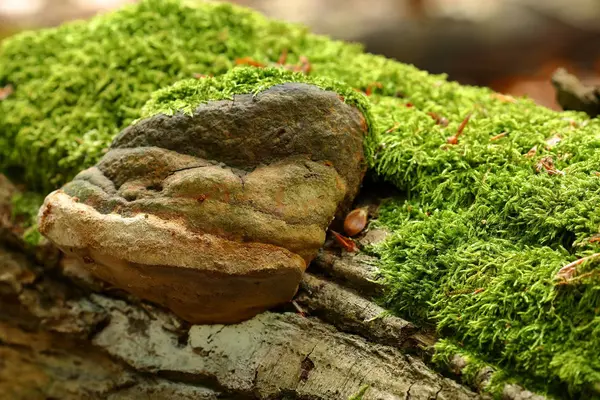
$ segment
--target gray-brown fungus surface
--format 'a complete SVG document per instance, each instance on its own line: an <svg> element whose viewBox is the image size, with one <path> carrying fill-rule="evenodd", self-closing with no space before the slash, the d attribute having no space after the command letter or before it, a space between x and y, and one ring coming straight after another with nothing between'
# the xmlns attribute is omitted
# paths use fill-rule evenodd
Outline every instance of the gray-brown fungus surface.
<svg viewBox="0 0 600 400"><path fill-rule="evenodd" d="M39 230L77 263L98 278L140 297L166 306L182 318L194 323L232 323L249 318L273 306L291 300L306 268L324 242L326 230L333 218L346 212L358 190L365 171L363 140L367 132L363 115L334 93L306 84L289 83L276 86L255 95L236 95L233 100L213 101L199 106L192 114L158 115L141 121L119 133L107 153L97 165L81 172L69 183L47 197L39 215Z"/></svg>

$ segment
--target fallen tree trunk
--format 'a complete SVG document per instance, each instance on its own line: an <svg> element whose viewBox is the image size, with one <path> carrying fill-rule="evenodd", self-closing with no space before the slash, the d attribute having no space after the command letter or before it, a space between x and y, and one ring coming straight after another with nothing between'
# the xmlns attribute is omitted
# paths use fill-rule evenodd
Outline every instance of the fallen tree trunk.
<svg viewBox="0 0 600 400"><path fill-rule="evenodd" d="M8 201L15 190L6 179L2 179L3 192L0 265L0 392L12 399L59 398L171 398L346 399L358 394L364 399L458 399L479 398L477 394L453 381L434 372L419 358L404 351L419 344L414 338L418 327L397 317L382 315L383 310L351 289L322 276L306 275L297 302L310 313L307 317L285 308L264 313L246 322L232 325L189 325L168 312L81 275L76 276L56 250L48 242L32 250L20 241L18 224L12 222ZM330 253L320 257L317 265L349 263Z"/></svg>
<svg viewBox="0 0 600 400"><path fill-rule="evenodd" d="M12 216L10 200L17 191L3 176L0 185L0 393L12 399L148 398L239 399L471 399L486 397L434 371L426 364L427 348L435 342L435 337L411 323L391 315L369 299L381 293L375 259L363 254L339 253L337 249L322 250L304 278L295 301L300 313L290 306L263 313L248 321L231 325L190 325L169 312L91 278L89 274L75 268L46 240L33 249L21 241L22 229ZM517 386L506 386L506 399L539 398ZM386 237L380 232L372 231L363 240ZM457 357L456 373L467 365ZM483 390L487 382L482 381L475 390ZM489 379L490 371L481 371Z"/></svg>

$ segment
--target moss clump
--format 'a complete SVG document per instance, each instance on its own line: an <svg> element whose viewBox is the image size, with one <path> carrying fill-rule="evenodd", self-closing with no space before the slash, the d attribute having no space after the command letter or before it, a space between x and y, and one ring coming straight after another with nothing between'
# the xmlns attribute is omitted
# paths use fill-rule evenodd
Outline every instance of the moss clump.
<svg viewBox="0 0 600 400"><path fill-rule="evenodd" d="M41 241L41 235L37 228L37 217L38 211L44 200L44 196L38 193L32 192L16 193L11 199L11 216L12 222L18 224L23 230L23 239L28 245L35 246Z"/></svg>
<svg viewBox="0 0 600 400"><path fill-rule="evenodd" d="M365 394L369 388L369 385L363 385L356 394L352 395L348 400L362 400Z"/></svg>
<svg viewBox="0 0 600 400"><path fill-rule="evenodd" d="M198 105L213 100L233 99L234 95L251 93L256 94L279 84L294 82L313 84L325 90L334 91L343 97L345 102L355 106L368 116L369 112L369 103L365 95L344 84L319 77L312 77L302 73L294 72L279 68L266 68L238 67L216 78L192 79L180 81L171 86L158 90L151 95L149 100L142 109L141 118L147 118L157 114L173 115L178 112L191 113Z"/></svg>
<svg viewBox="0 0 600 400"><path fill-rule="evenodd" d="M440 368L453 374L461 374L462 381L473 387L484 387L484 390L498 398L502 396L503 389L505 384L512 381L506 375L504 371L500 370L496 367L492 367L487 363L482 361L477 355L465 350L464 346L456 343L449 339L441 339L435 345L435 353L431 361ZM454 361L458 356L462 365L457 365Z"/></svg>
<svg viewBox="0 0 600 400"><path fill-rule="evenodd" d="M174 1L147 0L119 12L41 32L21 34L0 44L0 85L13 84L17 92L0 104L0 169L41 190L50 190L67 181L74 173L96 162L117 132L137 119L159 112L188 111L191 104L244 91L254 92L270 84L303 79L348 94L347 86L373 92L369 99L371 137L366 143L371 169L407 192L408 200L387 203L378 222L394 231L391 239L374 250L380 255L389 290L385 302L391 310L422 323L435 324L441 334L454 343L463 343L462 350L533 388L569 397L593 397L600 392L600 286L596 263L584 264L579 277L563 286L553 278L559 268L578 258L599 251L596 239L600 220L600 122L577 113L557 113L534 105L530 100L495 96L489 89L467 87L381 57L363 53L360 47L309 34L305 28L273 21L228 4L204 3L192 9ZM236 59L247 57L266 65L273 65L287 49L289 64L297 64L303 55L312 63L309 78L277 69L235 69ZM457 144L446 143L469 113L473 114ZM215 79L175 83L196 73L214 75ZM347 100L366 110L365 97L348 95ZM449 119L449 125L436 124L434 116Z"/></svg>
<svg viewBox="0 0 600 400"><path fill-rule="evenodd" d="M442 335L464 343L464 350L478 355L482 361L500 367L532 388L565 396L596 396L600 380L600 286L596 265L590 264L580 271L582 278L563 286L554 277L559 268L576 259L599 251L594 235L598 233L600 214L597 205L600 200L599 156L600 122L578 114L554 112L534 105L527 101L502 102L482 91L469 107L455 114L437 109L433 101L417 108L402 108L391 98L379 98L372 109L378 124L395 128L381 135L381 150L377 152L375 167L380 174L407 191L410 200L391 202L385 207L379 221L393 230L391 239L377 249L386 271L389 290L386 304L397 312L424 323L434 323ZM474 113L457 145L447 145L447 138L455 133L458 123L470 110ZM445 129L426 118L425 111L436 111L456 122ZM554 168L544 167L544 160L554 162Z"/></svg>
<svg viewBox="0 0 600 400"><path fill-rule="evenodd" d="M225 4L200 2L197 8L186 7L177 1L148 0L115 13L98 17L88 22L70 23L55 29L22 33L0 43L0 85L12 84L15 88L15 94L0 104L0 168L16 179L27 182L30 186L47 191L65 183L84 166L92 165L99 159L115 134L141 116L139 111L154 91L198 73L217 76L233 68L238 58L249 57L266 64L275 62L284 50L288 50L288 64L297 63L300 55L308 55L315 71L332 70L328 77L336 78L337 58L341 61L364 57L359 48L308 33L305 28L272 21L250 11ZM355 78L349 81L353 86L369 80L360 74L361 68L357 64ZM389 63L381 57L379 64Z"/></svg>
<svg viewBox="0 0 600 400"><path fill-rule="evenodd" d="M215 78L191 79L183 80L152 93L148 102L142 107L141 118L147 118L158 114L173 115L179 112L190 113L201 104L213 100L233 99L235 94L256 94L276 85L292 82L312 84L322 89L335 92L343 98L345 103L352 105L362 112L368 125L370 132L365 141L365 151L368 162L373 163L373 149L378 142L376 136L376 131L370 111L370 104L366 96L347 85L333 80L316 76L309 76L305 74L280 68L265 68L237 67L226 73Z"/></svg>

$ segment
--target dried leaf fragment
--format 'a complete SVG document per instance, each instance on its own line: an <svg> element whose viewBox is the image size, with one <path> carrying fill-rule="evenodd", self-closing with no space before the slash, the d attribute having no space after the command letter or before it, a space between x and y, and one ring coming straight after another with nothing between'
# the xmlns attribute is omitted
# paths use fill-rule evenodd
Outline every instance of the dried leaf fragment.
<svg viewBox="0 0 600 400"><path fill-rule="evenodd" d="M14 89L12 85L8 85L2 88L0 88L0 101L4 100L14 93Z"/></svg>
<svg viewBox="0 0 600 400"><path fill-rule="evenodd" d="M248 65L256 67L265 67L265 64L255 60L253 58L249 57L245 57L241 58L237 58L234 63L237 65Z"/></svg>
<svg viewBox="0 0 600 400"><path fill-rule="evenodd" d="M498 100L502 102L509 103L515 103L516 101L517 100L513 97L512 96L499 93L494 93L490 96L493 98Z"/></svg>
<svg viewBox="0 0 600 400"><path fill-rule="evenodd" d="M524 156L528 158L532 158L537 152L537 145L535 146L533 146Z"/></svg>
<svg viewBox="0 0 600 400"><path fill-rule="evenodd" d="M287 52L284 53L280 57L276 65L283 65L285 69L295 72L303 72L304 74L308 74L312 71L312 66L310 62L306 56L300 56L299 59L300 65L285 65L281 62L285 62L287 59Z"/></svg>
<svg viewBox="0 0 600 400"><path fill-rule="evenodd" d="M555 168L554 161L551 156L546 156L541 159L538 162L535 167L537 173L538 172L539 173L545 170L549 175L564 175L565 173Z"/></svg>
<svg viewBox="0 0 600 400"><path fill-rule="evenodd" d="M555 135L545 141L547 150L548 149L550 149L560 142L562 139L559 135Z"/></svg>
<svg viewBox="0 0 600 400"><path fill-rule="evenodd" d="M344 236L340 234L335 231L331 230L331 232L335 239L337 243L347 251L350 252L354 252L358 250L357 246L356 245L353 240Z"/></svg>
<svg viewBox="0 0 600 400"><path fill-rule="evenodd" d="M300 67L300 72L302 72L306 74L308 74L311 72L312 68L312 66L307 57L303 56L299 56L301 57L299 58L301 66Z"/></svg>
<svg viewBox="0 0 600 400"><path fill-rule="evenodd" d="M214 77L213 76L212 74L206 75L207 74L194 73L193 76L196 79L202 79L210 77Z"/></svg>
<svg viewBox="0 0 600 400"><path fill-rule="evenodd" d="M286 61L287 61L288 51L287 49L284 49L281 54L279 58L278 59L277 64L281 65L285 65Z"/></svg>
<svg viewBox="0 0 600 400"><path fill-rule="evenodd" d="M581 258L562 267L556 274L555 278L568 281L574 277L577 273L577 267L584 263L588 261L594 260L600 257L600 253L597 253Z"/></svg>

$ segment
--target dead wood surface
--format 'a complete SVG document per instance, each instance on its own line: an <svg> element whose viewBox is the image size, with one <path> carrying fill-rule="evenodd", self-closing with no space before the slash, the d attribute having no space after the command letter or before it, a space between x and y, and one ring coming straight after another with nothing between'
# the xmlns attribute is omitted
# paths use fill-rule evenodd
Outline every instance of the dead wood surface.
<svg viewBox="0 0 600 400"><path fill-rule="evenodd" d="M34 249L29 248L18 238L22 231L10 215L10 194L17 190L3 177L0 181L0 362L0 399L273 399L348 399L365 389L362 399L476 399L482 396L431 369L419 356L427 336L411 323L389 314L369 299L381 290L374 261L367 256L340 255L337 250L323 252L304 279L296 302L307 314L302 316L290 306L263 313L250 320L235 325L189 325L165 310L109 287L71 268L47 242ZM518 398L523 392L518 386L514 395L506 398Z"/></svg>

